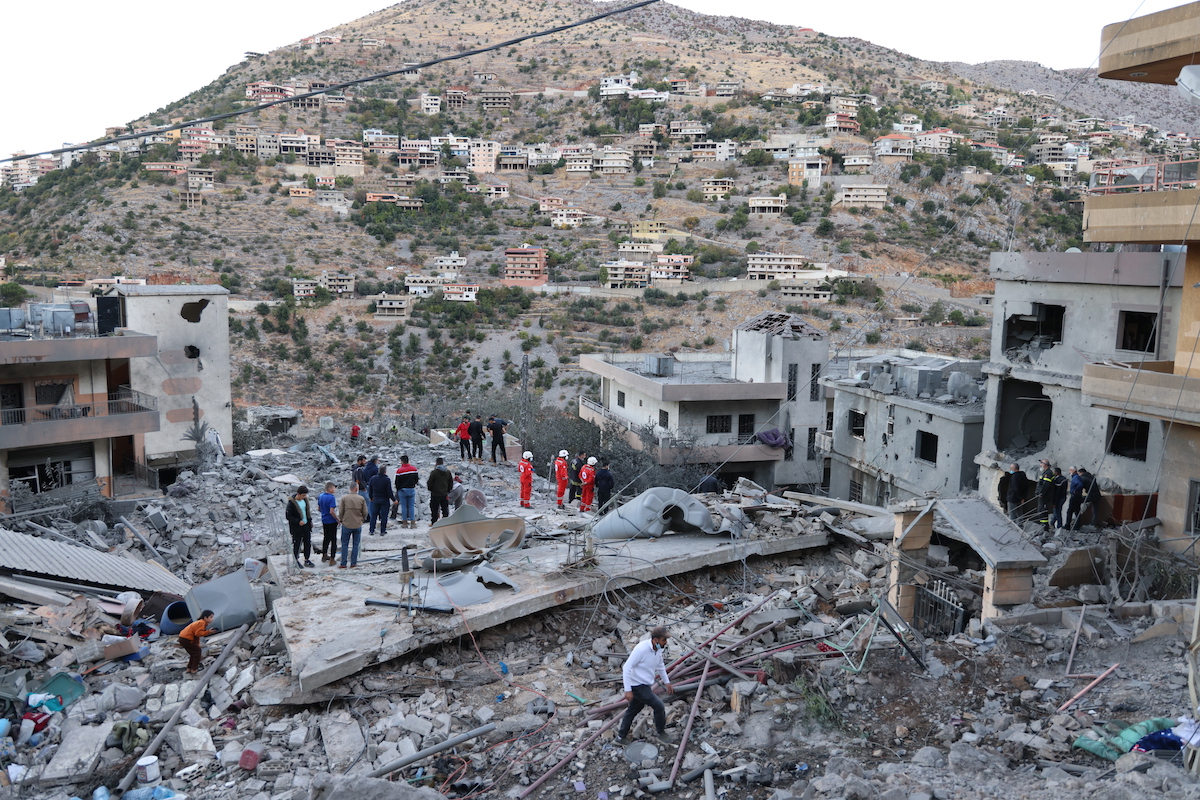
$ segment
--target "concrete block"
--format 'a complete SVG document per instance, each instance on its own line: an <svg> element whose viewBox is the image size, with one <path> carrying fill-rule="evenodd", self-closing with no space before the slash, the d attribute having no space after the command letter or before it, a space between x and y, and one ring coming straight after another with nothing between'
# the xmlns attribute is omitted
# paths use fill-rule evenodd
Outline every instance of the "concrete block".
<svg viewBox="0 0 1200 800"><path fill-rule="evenodd" d="M96 769L105 746L105 741L112 730L113 725L112 721L96 726L85 726L71 719L63 728L61 743L40 777L42 782L49 785L70 783L88 776Z"/></svg>
<svg viewBox="0 0 1200 800"><path fill-rule="evenodd" d="M320 726L321 737L330 772L340 773L349 766L352 761L358 757L364 746L364 741L361 727L357 720L345 713L336 719L326 719Z"/></svg>
<svg viewBox="0 0 1200 800"><path fill-rule="evenodd" d="M429 735L433 729L433 722L417 715L409 714L401 725L404 729L417 734L423 737Z"/></svg>
<svg viewBox="0 0 1200 800"><path fill-rule="evenodd" d="M1163 621L1156 624L1135 636L1132 641L1135 643L1142 642L1165 636L1178 636L1180 632L1179 625L1173 621Z"/></svg>

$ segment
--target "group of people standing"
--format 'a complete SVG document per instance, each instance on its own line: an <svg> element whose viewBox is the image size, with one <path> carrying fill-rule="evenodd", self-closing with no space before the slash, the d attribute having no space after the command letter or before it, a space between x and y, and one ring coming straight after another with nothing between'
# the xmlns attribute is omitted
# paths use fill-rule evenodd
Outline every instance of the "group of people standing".
<svg viewBox="0 0 1200 800"><path fill-rule="evenodd" d="M590 512L594 507L600 510L605 509L611 500L616 483L607 460L600 462L593 456L589 457L585 451L580 451L575 457L568 460L569 450L560 450L553 464L553 470L556 483L556 501L558 509L564 508L564 496L568 497L565 503L574 503L578 498L581 512Z"/></svg>
<svg viewBox="0 0 1200 800"><path fill-rule="evenodd" d="M1085 504L1090 511L1093 525L1101 519L1101 492L1095 477L1084 467L1070 467L1065 475L1060 467L1051 467L1049 460L1041 459L1035 480L1030 480L1018 464L1012 463L1000 482L1000 500L1010 518L1019 523L1027 519L1036 519L1048 531L1059 529L1079 529ZM1065 517L1062 510L1065 503L1066 507Z"/></svg>
<svg viewBox="0 0 1200 800"><path fill-rule="evenodd" d="M491 434L491 463L508 462L504 438L508 422L491 414L485 426L480 414L475 416L473 421L468 414L463 416L455 431L455 436L460 446L460 458L471 463L483 463L483 445L486 434ZM498 452L500 457L497 461Z"/></svg>

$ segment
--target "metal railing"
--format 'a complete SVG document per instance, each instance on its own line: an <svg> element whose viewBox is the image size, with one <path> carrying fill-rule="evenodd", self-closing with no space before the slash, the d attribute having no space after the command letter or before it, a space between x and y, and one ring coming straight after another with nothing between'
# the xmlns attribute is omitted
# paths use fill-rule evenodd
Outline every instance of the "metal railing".
<svg viewBox="0 0 1200 800"><path fill-rule="evenodd" d="M1191 158L1178 160L1151 159L1140 163L1095 170L1091 175L1088 193L1095 195L1179 190L1196 188L1200 179L1200 159Z"/></svg>
<svg viewBox="0 0 1200 800"><path fill-rule="evenodd" d="M0 412L0 425L19 425L89 418L100 416L117 415L157 411L157 398L134 390L126 386L122 386L115 392L108 393L108 402L99 402L63 405L39 406L17 409L7 409Z"/></svg>
<svg viewBox="0 0 1200 800"><path fill-rule="evenodd" d="M913 625L922 635L929 637L946 638L961 632L965 624L965 609L956 599L956 595L947 584L939 580L934 580L928 587L916 585Z"/></svg>

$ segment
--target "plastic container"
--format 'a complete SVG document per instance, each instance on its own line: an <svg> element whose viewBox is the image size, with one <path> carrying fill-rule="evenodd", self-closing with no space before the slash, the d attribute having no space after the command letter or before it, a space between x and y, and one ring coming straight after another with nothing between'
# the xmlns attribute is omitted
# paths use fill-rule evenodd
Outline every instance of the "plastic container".
<svg viewBox="0 0 1200 800"><path fill-rule="evenodd" d="M239 760L239 765L243 770L252 771L256 769L263 753L266 747L265 743L256 741L248 745L243 751Z"/></svg>
<svg viewBox="0 0 1200 800"><path fill-rule="evenodd" d="M137 760L136 765L138 782L143 785L148 784L155 784L160 780L161 774L159 769L157 756L147 756Z"/></svg>
<svg viewBox="0 0 1200 800"><path fill-rule="evenodd" d="M38 688L36 692L52 694L61 697L64 709L69 706L83 696L85 689L81 681L75 678L71 674L64 672L58 672L53 675Z"/></svg>
<svg viewBox="0 0 1200 800"><path fill-rule="evenodd" d="M4 719L0 719L0 739L2 739L9 736L11 725L11 721L5 717Z"/></svg>
<svg viewBox="0 0 1200 800"><path fill-rule="evenodd" d="M161 618L161 633L165 635L177 635L188 625L193 621L191 613L188 609L187 603L183 601L178 601L169 605L164 611Z"/></svg>
<svg viewBox="0 0 1200 800"><path fill-rule="evenodd" d="M23 719L21 722L20 731L16 743L19 746L26 745L34 733L35 722L31 719Z"/></svg>
<svg viewBox="0 0 1200 800"><path fill-rule="evenodd" d="M108 788L101 786L95 789L92 795L92 800L111 800L111 794Z"/></svg>

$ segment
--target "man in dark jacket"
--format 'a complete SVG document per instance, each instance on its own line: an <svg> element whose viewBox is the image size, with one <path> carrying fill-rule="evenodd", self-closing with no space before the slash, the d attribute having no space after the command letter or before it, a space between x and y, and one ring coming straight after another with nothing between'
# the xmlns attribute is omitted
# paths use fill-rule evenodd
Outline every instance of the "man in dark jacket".
<svg viewBox="0 0 1200 800"><path fill-rule="evenodd" d="M368 486L370 516L369 521L369 535L375 535L377 520L379 527L379 535L386 535L389 506L397 500L392 485L387 473L386 465L380 462L378 466L378 470L370 480Z"/></svg>
<svg viewBox="0 0 1200 800"><path fill-rule="evenodd" d="M367 501L366 481L365 470L367 463L367 459L365 455L359 455L356 460L356 464L352 472L351 480L359 487L358 492L363 499Z"/></svg>
<svg viewBox="0 0 1200 800"><path fill-rule="evenodd" d="M1052 470L1054 475L1053 482L1054 491L1052 500L1053 508L1051 522L1053 528L1064 528L1063 505L1067 499L1069 491L1069 479L1063 475L1061 468L1056 467Z"/></svg>
<svg viewBox="0 0 1200 800"><path fill-rule="evenodd" d="M502 460L507 463L507 458L504 440L504 436L506 427L505 423L501 420L491 415L487 428L492 435L491 448L491 459L493 464L498 463L496 456L498 448Z"/></svg>
<svg viewBox="0 0 1200 800"><path fill-rule="evenodd" d="M1038 520L1044 527L1046 531L1050 531L1051 512L1053 503L1054 487L1053 481L1054 475L1048 459L1042 459L1039 463L1039 470L1037 476L1036 488Z"/></svg>
<svg viewBox="0 0 1200 800"><path fill-rule="evenodd" d="M615 478L611 472L609 466L609 462L606 460L601 462L601 466L596 472L594 481L595 485L597 506L597 511L602 512L607 511L606 507L612 498L612 493L615 487Z"/></svg>
<svg viewBox="0 0 1200 800"><path fill-rule="evenodd" d="M453 487L453 475L445 465L443 457L438 457L434 467L427 479L427 488L430 493L431 524L436 523L441 516L449 516L448 496Z"/></svg>
<svg viewBox="0 0 1200 800"><path fill-rule="evenodd" d="M570 461L568 465L568 474L569 492L568 503L573 503L581 493L582 485L579 474L582 467L586 464L587 456L586 451L579 451L575 458Z"/></svg>
<svg viewBox="0 0 1200 800"><path fill-rule="evenodd" d="M482 463L483 443L485 436L485 428L480 416L476 415L474 419L468 427L468 432L470 439L470 459L476 463Z"/></svg>
<svg viewBox="0 0 1200 800"><path fill-rule="evenodd" d="M308 487L300 486L293 497L288 500L285 510L285 517L288 523L293 545L293 554L297 568L307 567L311 568L315 566L310 558L311 552L311 534L313 526L308 500ZM303 552L304 560L300 560Z"/></svg>
<svg viewBox="0 0 1200 800"><path fill-rule="evenodd" d="M1027 497L1029 480L1017 463L1011 463L1009 471L1009 478L1007 490L1008 516L1015 522L1020 523L1022 517L1028 513L1028 509L1024 505Z"/></svg>

